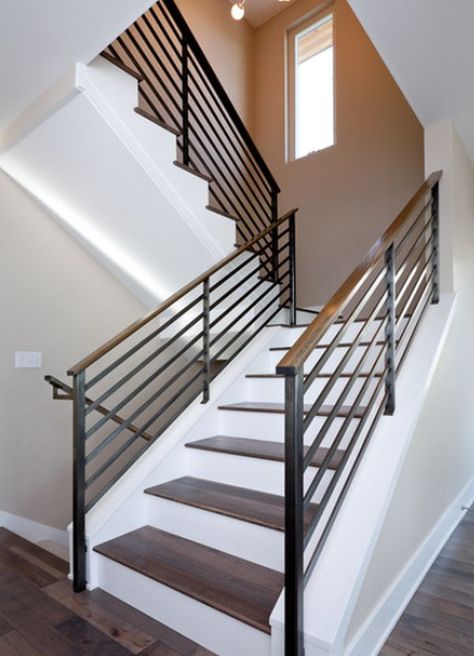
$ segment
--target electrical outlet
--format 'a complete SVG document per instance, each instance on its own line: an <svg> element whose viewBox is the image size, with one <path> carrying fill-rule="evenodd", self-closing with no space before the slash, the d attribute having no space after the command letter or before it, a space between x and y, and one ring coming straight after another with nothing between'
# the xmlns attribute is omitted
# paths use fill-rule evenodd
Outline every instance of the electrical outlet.
<svg viewBox="0 0 474 656"><path fill-rule="evenodd" d="M42 364L42 352L15 352L15 368L41 368Z"/></svg>

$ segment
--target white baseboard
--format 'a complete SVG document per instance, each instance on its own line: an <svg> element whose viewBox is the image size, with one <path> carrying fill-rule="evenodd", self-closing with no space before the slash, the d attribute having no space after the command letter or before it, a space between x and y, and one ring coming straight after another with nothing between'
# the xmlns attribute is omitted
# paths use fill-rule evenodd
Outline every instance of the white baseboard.
<svg viewBox="0 0 474 656"><path fill-rule="evenodd" d="M436 558L466 513L462 506L470 506L474 498L474 476L468 484L444 513L428 536L415 552L411 558L382 598L344 651L344 656L377 656Z"/></svg>
<svg viewBox="0 0 474 656"><path fill-rule="evenodd" d="M41 541L52 541L64 547L68 546L68 539L66 530L63 531L4 511L0 511L0 527L3 527L33 543L37 543Z"/></svg>

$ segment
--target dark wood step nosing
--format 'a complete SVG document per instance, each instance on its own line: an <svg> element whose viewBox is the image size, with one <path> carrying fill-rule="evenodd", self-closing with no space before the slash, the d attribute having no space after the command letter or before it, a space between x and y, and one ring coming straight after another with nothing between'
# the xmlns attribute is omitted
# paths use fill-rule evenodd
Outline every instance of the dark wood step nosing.
<svg viewBox="0 0 474 656"><path fill-rule="evenodd" d="M181 136L181 131L166 123L160 119L150 112L140 107L135 107L134 112L146 119L154 123L172 134L177 137Z"/></svg>
<svg viewBox="0 0 474 656"><path fill-rule="evenodd" d="M215 206L208 204L206 207L206 209L212 212L224 217L232 220L236 222L240 222L240 218L234 216Z"/></svg>
<svg viewBox="0 0 474 656"><path fill-rule="evenodd" d="M136 71L119 60L115 58L107 52L103 51L100 55L105 59L125 72L140 82L143 81L144 77L143 74Z"/></svg>
<svg viewBox="0 0 474 656"><path fill-rule="evenodd" d="M283 574L274 570L150 526L145 526L94 547L94 551L107 558L144 576L248 625L264 633L270 633L269 617L283 587ZM173 565L167 564L166 558L156 556L156 543L161 539L164 551L170 553L170 544L173 545ZM215 580L212 580L212 574L218 572L217 560L226 573L222 578L222 593L217 594ZM244 598L248 597L246 580L251 580L254 588L259 590L261 598L253 600L251 605ZM188 564L193 554L200 566L193 569L194 582L187 570L179 565L179 560ZM229 600L229 577L235 581L242 581L233 591L231 604ZM147 556L156 559L154 563L144 564L145 557L141 555L147 550ZM140 551L141 563L137 563L136 552L133 543L137 545ZM201 564L204 556L208 564L204 569ZM211 583L206 584L206 576Z"/></svg>
<svg viewBox="0 0 474 656"><path fill-rule="evenodd" d="M286 460L284 452L285 446L283 442L276 442L269 440L262 440L247 438L228 436L212 436L214 437L205 438L186 443L187 448L222 454L253 458L282 463ZM328 452L328 448L321 448L316 451L310 462L310 466L316 468L320 467ZM345 452L339 448L334 455L327 467L332 470L336 470L339 466L341 460ZM310 448L305 445L305 453Z"/></svg>
<svg viewBox="0 0 474 656"><path fill-rule="evenodd" d="M187 476L145 489L145 493L163 499L209 512L224 516L272 530L284 532L284 497L278 495L251 489ZM317 512L317 505L312 503L308 515L308 522L312 513Z"/></svg>
<svg viewBox="0 0 474 656"><path fill-rule="evenodd" d="M211 183L215 180L210 176L203 173L192 167L182 163L177 160L174 160L173 164L184 171L193 175L207 182L207 183Z"/></svg>

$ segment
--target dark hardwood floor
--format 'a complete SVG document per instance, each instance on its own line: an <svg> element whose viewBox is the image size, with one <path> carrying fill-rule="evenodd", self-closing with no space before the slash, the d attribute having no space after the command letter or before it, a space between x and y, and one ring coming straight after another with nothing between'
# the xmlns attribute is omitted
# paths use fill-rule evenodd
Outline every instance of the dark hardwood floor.
<svg viewBox="0 0 474 656"><path fill-rule="evenodd" d="M127 656L131 654L145 656L214 656L210 652L116 599L99 589L75 595L66 576L68 570L64 561L0 527L0 656Z"/></svg>
<svg viewBox="0 0 474 656"><path fill-rule="evenodd" d="M460 524L438 557L378 656L474 656L474 513L470 512Z"/></svg>

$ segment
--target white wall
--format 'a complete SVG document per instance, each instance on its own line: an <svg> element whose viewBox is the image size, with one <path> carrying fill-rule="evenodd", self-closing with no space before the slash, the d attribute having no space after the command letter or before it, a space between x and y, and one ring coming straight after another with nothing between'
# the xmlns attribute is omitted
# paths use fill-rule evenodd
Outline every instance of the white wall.
<svg viewBox="0 0 474 656"><path fill-rule="evenodd" d="M0 327L0 509L63 530L71 517L71 422L72 410L70 402L52 402L50 387L43 380L44 375L50 373L67 380L65 373L68 367L144 313L144 307L101 267L42 209L4 174L0 172L0 304L2 316ZM43 352L43 369L14 369L14 350L34 350Z"/></svg>
<svg viewBox="0 0 474 656"><path fill-rule="evenodd" d="M467 153L450 123L445 122L426 129L426 174L437 168L445 169L441 189L442 205L441 209L443 285L446 292L451 287L457 294L455 313L450 332L402 471L396 490L363 585L347 637L349 643L400 575L406 563L410 561L438 523L440 518L452 505L474 476L474 381L472 374L474 363L474 348L472 340L474 321L474 171Z"/></svg>

